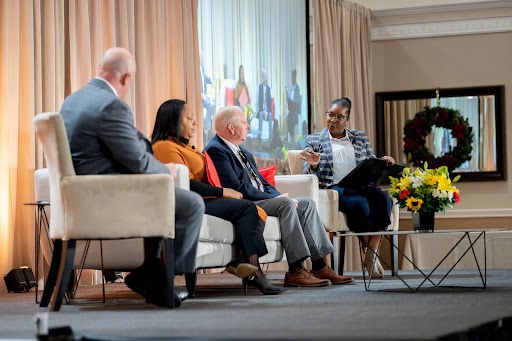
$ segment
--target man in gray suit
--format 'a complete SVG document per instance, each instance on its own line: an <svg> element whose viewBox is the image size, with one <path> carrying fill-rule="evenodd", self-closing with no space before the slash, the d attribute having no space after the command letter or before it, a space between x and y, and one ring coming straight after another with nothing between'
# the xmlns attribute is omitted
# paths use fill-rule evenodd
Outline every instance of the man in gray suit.
<svg viewBox="0 0 512 341"><path fill-rule="evenodd" d="M135 74L136 64L130 52L122 48L115 47L106 51L100 64L96 76L86 85L66 98L62 106L61 111L68 137L75 171L78 175L113 174L170 174L176 178L176 169L174 164L162 164L154 158L149 141L135 128L132 111L122 99L128 90ZM176 207L175 242L175 274L195 273L195 260L200 228L204 211L204 202L200 196L193 192L175 188ZM146 258L143 265L127 276L125 282L133 290L145 296L148 302L164 306L161 285L162 281L160 265L161 238L151 238L145 241L148 245ZM175 301L178 305L187 297L187 293L183 288L175 287Z"/></svg>

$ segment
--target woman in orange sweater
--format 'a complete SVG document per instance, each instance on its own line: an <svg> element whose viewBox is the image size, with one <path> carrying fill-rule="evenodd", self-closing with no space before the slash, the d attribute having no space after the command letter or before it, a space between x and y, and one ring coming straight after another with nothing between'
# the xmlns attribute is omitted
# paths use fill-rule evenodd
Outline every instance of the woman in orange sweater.
<svg viewBox="0 0 512 341"><path fill-rule="evenodd" d="M281 288L273 286L260 269L258 258L268 253L263 235L264 223L259 217L257 206L251 201L242 199L242 194L232 189L211 186L208 182L204 157L195 147L189 145L189 140L194 136L196 129L196 120L188 105L182 100L172 99L163 103L158 110L152 135L152 141L155 157L163 163L185 164L189 168L190 184L190 189L203 197L205 202L205 213L214 216L227 220L234 224L239 251L239 259L227 265L227 271L243 279L244 290L247 295L247 285L252 285L265 294L279 294L285 290Z"/></svg>

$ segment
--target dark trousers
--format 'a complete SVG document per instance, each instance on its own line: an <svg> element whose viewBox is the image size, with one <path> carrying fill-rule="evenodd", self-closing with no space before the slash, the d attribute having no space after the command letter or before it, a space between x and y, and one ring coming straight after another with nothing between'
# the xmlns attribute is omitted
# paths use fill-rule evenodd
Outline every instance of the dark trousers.
<svg viewBox="0 0 512 341"><path fill-rule="evenodd" d="M174 258L175 274L179 275L187 273L195 273L195 263L200 232L205 206L202 198L196 193L175 187L175 227L174 250ZM162 250L162 238L145 238L146 257L160 258Z"/></svg>
<svg viewBox="0 0 512 341"><path fill-rule="evenodd" d="M336 190L339 194L339 210L345 214L347 218L347 225L351 231L358 232L374 232L382 230L386 230L391 223L390 218L392 207L392 201L390 197L379 188L375 186L366 186L356 189L342 188L335 186L330 189Z"/></svg>
<svg viewBox="0 0 512 341"><path fill-rule="evenodd" d="M224 198L214 198L210 199L205 199L205 214L215 216L231 222L235 226L236 241L245 256L249 256L256 254L260 257L268 253L263 235L265 223L258 217L258 212L255 204L251 201L242 199Z"/></svg>

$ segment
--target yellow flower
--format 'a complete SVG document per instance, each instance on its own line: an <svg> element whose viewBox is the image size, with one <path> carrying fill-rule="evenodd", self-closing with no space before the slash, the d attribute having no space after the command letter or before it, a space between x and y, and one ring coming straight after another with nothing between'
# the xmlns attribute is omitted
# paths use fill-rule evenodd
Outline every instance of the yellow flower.
<svg viewBox="0 0 512 341"><path fill-rule="evenodd" d="M406 201L406 205L411 211L416 212L420 209L423 203L423 200L414 198L415 197L409 197Z"/></svg>
<svg viewBox="0 0 512 341"><path fill-rule="evenodd" d="M439 178L438 186L437 189L442 190L448 191L448 192L452 190L451 180L445 175L447 174L442 174Z"/></svg>
<svg viewBox="0 0 512 341"><path fill-rule="evenodd" d="M429 174L425 176L425 183L428 185L436 185L439 180L439 176L431 174Z"/></svg>
<svg viewBox="0 0 512 341"><path fill-rule="evenodd" d="M411 181L409 177L402 177L399 182L398 182L396 186L399 188L400 192L406 189L408 189L411 183Z"/></svg>

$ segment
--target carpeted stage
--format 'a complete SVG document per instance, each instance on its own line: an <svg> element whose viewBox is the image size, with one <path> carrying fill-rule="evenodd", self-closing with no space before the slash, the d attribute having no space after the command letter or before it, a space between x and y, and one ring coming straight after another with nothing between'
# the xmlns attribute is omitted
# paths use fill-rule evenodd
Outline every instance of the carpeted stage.
<svg viewBox="0 0 512 341"><path fill-rule="evenodd" d="M506 317L512 316L512 270L490 270L487 274L487 289L477 289L482 283L477 271L458 270L445 279L445 285L463 285L471 288L424 288L415 293L407 292L402 282L388 273L383 280L373 280L370 293L365 290L360 272L350 274L357 277L354 284L313 289L293 288L278 296L263 296L255 289L251 289L248 296L244 296L240 279L228 274L216 274L200 275L198 279L198 291L195 299L185 301L179 309L169 310L146 304L143 298L132 292L122 283L107 283L107 303L101 304L101 286L83 286L79 288L75 303L63 306L60 312L50 314L49 327L70 326L75 334L75 339L102 340L165 340L169 339L208 340L241 339L264 340L332 340L423 340L436 339L449 340L512 339L512 321ZM34 314L47 310L36 306L34 292L0 294L0 339L35 339ZM284 273L272 272L267 275L276 285L281 285ZM421 280L419 276L402 270L406 280L417 285ZM183 285L183 278L178 278L177 283ZM438 280L443 276L434 276Z"/></svg>

